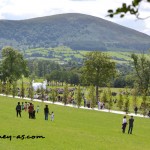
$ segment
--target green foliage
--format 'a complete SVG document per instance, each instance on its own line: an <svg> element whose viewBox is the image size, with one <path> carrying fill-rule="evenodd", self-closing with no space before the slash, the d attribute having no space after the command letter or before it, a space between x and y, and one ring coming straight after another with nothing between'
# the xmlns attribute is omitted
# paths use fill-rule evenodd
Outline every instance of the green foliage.
<svg viewBox="0 0 150 150"><path fill-rule="evenodd" d="M21 83L20 93L20 97L24 98L25 96L25 91L23 79Z"/></svg>
<svg viewBox="0 0 150 150"><path fill-rule="evenodd" d="M11 85L9 81L6 81L6 87L5 94L8 95L9 95L11 91L10 92L11 86Z"/></svg>
<svg viewBox="0 0 150 150"><path fill-rule="evenodd" d="M123 17L128 13L132 14L130 15L135 15L138 19L139 17L139 9L140 3L144 1L145 3L145 0L132 0L132 4L128 5L126 3L122 3L122 7L117 8L115 11L111 10L112 9L108 10L109 15L108 16L112 18L113 17L116 15L120 14L121 19ZM146 0L148 4L150 1L150 0Z"/></svg>
<svg viewBox="0 0 150 150"><path fill-rule="evenodd" d="M51 93L51 97L53 104L56 100L57 102L57 97L58 95L56 87L55 89L52 89Z"/></svg>
<svg viewBox="0 0 150 150"><path fill-rule="evenodd" d="M141 105L142 113L145 117L146 116L148 109L147 111L148 107L148 102L147 104L148 100L148 96L147 98L146 93L143 93L142 97L142 101Z"/></svg>
<svg viewBox="0 0 150 150"><path fill-rule="evenodd" d="M99 86L103 86L110 81L115 74L116 72L115 67L115 63L111 61L111 60L107 55L107 54L100 52L94 51L96 52L90 52L86 54L83 68L82 75L83 81L88 84L90 84L96 86L96 101L98 101L98 88Z"/></svg>
<svg viewBox="0 0 150 150"><path fill-rule="evenodd" d="M102 94L101 101L105 103L107 102L107 91L105 89Z"/></svg>
<svg viewBox="0 0 150 150"><path fill-rule="evenodd" d="M108 109L110 110L112 108L113 104L112 97L112 93L110 87L108 89Z"/></svg>
<svg viewBox="0 0 150 150"><path fill-rule="evenodd" d="M88 96L90 101L90 104L91 108L95 108L96 104L96 100L95 89L93 85L92 84L89 88L89 92Z"/></svg>
<svg viewBox="0 0 150 150"><path fill-rule="evenodd" d="M2 93L2 81L0 79L0 93Z"/></svg>
<svg viewBox="0 0 150 150"><path fill-rule="evenodd" d="M138 92L136 88L135 87L132 91L132 96L133 108L135 108L137 106L138 98L137 99Z"/></svg>
<svg viewBox="0 0 150 150"><path fill-rule="evenodd" d="M119 98L117 103L117 107L118 106L120 110L122 110L123 104L124 104L122 92L121 90L119 93Z"/></svg>
<svg viewBox="0 0 150 150"><path fill-rule="evenodd" d="M141 56L135 55L137 54L132 54L131 57L133 59L133 63L136 73L136 77L137 75L138 80L137 82L139 86L138 87L141 93L148 94L150 81L150 61L143 53Z"/></svg>
<svg viewBox="0 0 150 150"><path fill-rule="evenodd" d="M108 82L113 75L114 77L115 71L115 63L111 61L110 57L107 56L107 54L100 52L94 51L96 52L90 52L86 54L83 69L83 79L84 79L86 83L91 84L95 86L101 86Z"/></svg>
<svg viewBox="0 0 150 150"><path fill-rule="evenodd" d="M67 103L69 92L68 88L68 84L65 84L64 89L63 96L63 100L65 106Z"/></svg>
<svg viewBox="0 0 150 150"><path fill-rule="evenodd" d="M81 107L82 95L80 85L77 87L76 102L79 109L80 105Z"/></svg>
<svg viewBox="0 0 150 150"><path fill-rule="evenodd" d="M1 63L2 71L1 69L2 75L2 80L4 81L9 80L11 82L15 80L16 80L16 81L22 77L22 75L28 76L28 73L27 64L23 57L23 55L16 50L11 47L6 47L2 49L2 65Z"/></svg>
<svg viewBox="0 0 150 150"><path fill-rule="evenodd" d="M6 91L6 83L4 82L2 82L2 92L5 93Z"/></svg>
<svg viewBox="0 0 150 150"><path fill-rule="evenodd" d="M73 71L69 71L61 70L62 71L58 70L54 70L49 74L48 74L45 76L47 80L48 81L52 81L53 80L57 82L62 82L63 83L64 82L76 85L79 83L79 75Z"/></svg>
<svg viewBox="0 0 150 150"><path fill-rule="evenodd" d="M32 81L30 81L28 89L28 94L31 99L32 100L33 100L34 94L34 89L32 85Z"/></svg>
<svg viewBox="0 0 150 150"><path fill-rule="evenodd" d="M45 74L49 74L53 71L56 70L60 71L61 70L61 66L57 63L53 62L49 60L41 60L35 59L33 60L28 60L28 66L30 73L31 77L35 77L36 76L40 77L44 77L47 75Z"/></svg>
<svg viewBox="0 0 150 150"><path fill-rule="evenodd" d="M42 101L44 101L44 97L45 91L42 85L41 88L40 93L41 91L41 97Z"/></svg>
<svg viewBox="0 0 150 150"><path fill-rule="evenodd" d="M124 106L124 110L126 113L126 115L129 111L129 105L130 107L129 98L129 94L126 90L125 99Z"/></svg>
<svg viewBox="0 0 150 150"><path fill-rule="evenodd" d="M12 86L12 94L14 99L15 97L16 96L18 91L17 90L17 81L13 81Z"/></svg>

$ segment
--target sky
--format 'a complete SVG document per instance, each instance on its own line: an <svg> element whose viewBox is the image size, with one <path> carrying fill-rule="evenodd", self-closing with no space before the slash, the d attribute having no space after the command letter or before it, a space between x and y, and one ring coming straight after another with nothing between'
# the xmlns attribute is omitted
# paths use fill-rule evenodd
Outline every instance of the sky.
<svg viewBox="0 0 150 150"><path fill-rule="evenodd" d="M0 19L15 20L22 20L26 19L52 15L66 13L79 13L86 14L102 18L116 23L136 30L147 34L150 35L150 17L147 19L138 19L134 16L128 15L123 18L119 18L118 15L111 19L112 18L107 17L107 10L112 9L116 10L116 8L121 6L123 2L124 2L130 5L132 0L0 0ZM150 16L150 3L144 2L142 2L139 8L140 12L140 17L144 18Z"/></svg>

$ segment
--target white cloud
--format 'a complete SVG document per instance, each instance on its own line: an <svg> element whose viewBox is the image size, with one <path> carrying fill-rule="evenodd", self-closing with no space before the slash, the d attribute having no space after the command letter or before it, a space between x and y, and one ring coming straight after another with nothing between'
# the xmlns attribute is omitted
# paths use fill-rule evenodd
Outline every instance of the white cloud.
<svg viewBox="0 0 150 150"><path fill-rule="evenodd" d="M14 20L19 19L25 19L37 17L45 16L63 13L82 13L91 15L103 18L104 19L112 21L128 27L131 27L142 32L150 33L150 29L149 25L150 23L147 23L150 21L148 18L145 22L144 20L144 25L140 22L142 21L137 22L135 17L133 16L127 15L125 18L121 19L118 17L116 17L112 19L108 17L106 17L108 8L109 9L115 9L118 7L120 7L123 2L125 2L129 4L131 3L131 0L1 0L0 5L0 18L3 19L10 19ZM150 4L144 3L142 3L140 7L141 12L142 11L141 15L144 16L148 16L149 11L147 10L150 10ZM141 23L141 27L140 29L140 25Z"/></svg>

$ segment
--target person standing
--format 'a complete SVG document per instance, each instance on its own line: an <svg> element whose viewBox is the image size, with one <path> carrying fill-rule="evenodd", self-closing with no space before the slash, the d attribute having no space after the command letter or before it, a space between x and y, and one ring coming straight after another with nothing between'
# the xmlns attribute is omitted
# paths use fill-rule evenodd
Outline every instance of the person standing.
<svg viewBox="0 0 150 150"><path fill-rule="evenodd" d="M36 110L37 114L38 113L40 108L38 104Z"/></svg>
<svg viewBox="0 0 150 150"><path fill-rule="evenodd" d="M55 120L54 119L54 112L52 112L51 115L51 121Z"/></svg>
<svg viewBox="0 0 150 150"><path fill-rule="evenodd" d="M135 113L135 115L137 115L138 107L137 109L137 105L134 109Z"/></svg>
<svg viewBox="0 0 150 150"><path fill-rule="evenodd" d="M34 107L32 103L30 103L30 106L28 108L29 116L29 120L31 118L32 120L33 116L33 113Z"/></svg>
<svg viewBox="0 0 150 150"><path fill-rule="evenodd" d="M127 123L126 116L123 117L122 128L122 132L125 133L125 131Z"/></svg>
<svg viewBox="0 0 150 150"><path fill-rule="evenodd" d="M21 106L19 101L17 107L16 105L16 110L17 116L18 118L18 114L19 114L21 118Z"/></svg>
<svg viewBox="0 0 150 150"><path fill-rule="evenodd" d="M46 120L48 120L49 110L48 105L45 105L44 111L45 119Z"/></svg>
<svg viewBox="0 0 150 150"><path fill-rule="evenodd" d="M129 120L129 125L128 134L132 134L133 126L133 124L134 120L132 115L131 118Z"/></svg>
<svg viewBox="0 0 150 150"><path fill-rule="evenodd" d="M21 109L24 110L24 103L22 101Z"/></svg>
<svg viewBox="0 0 150 150"><path fill-rule="evenodd" d="M24 109L26 112L27 108L27 102L25 102Z"/></svg>

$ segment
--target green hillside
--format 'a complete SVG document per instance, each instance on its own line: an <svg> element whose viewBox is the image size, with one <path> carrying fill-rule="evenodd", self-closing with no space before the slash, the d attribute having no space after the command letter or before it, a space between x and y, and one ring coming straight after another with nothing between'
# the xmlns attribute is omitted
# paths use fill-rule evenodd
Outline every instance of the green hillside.
<svg viewBox="0 0 150 150"><path fill-rule="evenodd" d="M24 56L28 59L35 59L33 58L40 59L45 59L54 61L59 63L60 64L68 63L70 61L78 62L78 64L82 64L85 54L89 52L90 51L80 50L73 50L70 48L62 46L58 46L60 47L50 48L42 48L28 49L24 51ZM109 51L103 52L106 53L116 62L120 64L124 63L126 64L127 62L128 64L131 59L131 53L133 52L125 52Z"/></svg>
<svg viewBox="0 0 150 150"><path fill-rule="evenodd" d="M110 50L114 51L118 50L118 51L147 50L150 48L150 36L125 27L119 25L105 20L100 18L82 14L71 13L69 14L63 14L50 16L31 19L25 20L13 21L15 20L0 20L0 49L4 46L9 45L14 47L18 49L23 49L43 47L44 48L56 47L62 45L67 46L75 50Z"/></svg>

